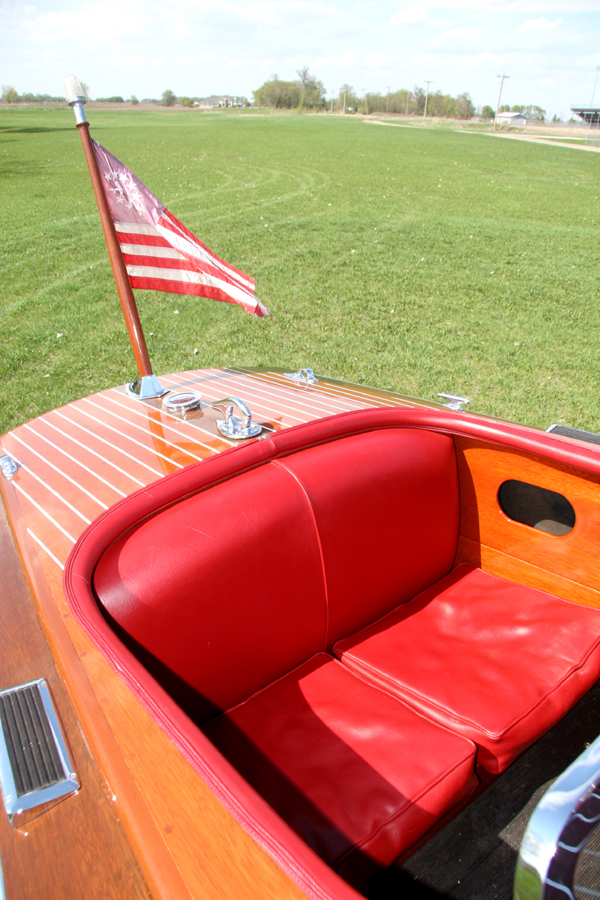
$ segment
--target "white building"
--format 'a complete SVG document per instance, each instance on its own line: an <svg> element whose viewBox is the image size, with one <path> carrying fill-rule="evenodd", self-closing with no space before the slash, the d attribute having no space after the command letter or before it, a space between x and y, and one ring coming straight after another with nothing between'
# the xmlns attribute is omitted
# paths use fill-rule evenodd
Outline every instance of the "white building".
<svg viewBox="0 0 600 900"><path fill-rule="evenodd" d="M527 124L528 120L524 115L518 112L502 112L497 114L496 120L498 124L517 125L522 125Z"/></svg>

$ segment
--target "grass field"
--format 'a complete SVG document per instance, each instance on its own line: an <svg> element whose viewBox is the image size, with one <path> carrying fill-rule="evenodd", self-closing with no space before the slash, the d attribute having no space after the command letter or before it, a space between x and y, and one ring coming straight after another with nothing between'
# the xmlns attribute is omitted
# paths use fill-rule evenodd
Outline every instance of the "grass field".
<svg viewBox="0 0 600 900"><path fill-rule="evenodd" d="M309 366L321 373L433 399L439 390L468 395L475 410L541 426L558 421L593 430L600 429L599 155L565 148L506 140L444 128L391 128L365 123L358 117L143 111L90 110L92 135L134 170L172 211L214 251L257 279L257 293L279 320L256 320L234 306L167 294L136 292L155 373L217 364ZM122 320L80 142L70 109L0 110L0 219L2 230L0 432L63 402L135 377L135 366Z"/></svg>

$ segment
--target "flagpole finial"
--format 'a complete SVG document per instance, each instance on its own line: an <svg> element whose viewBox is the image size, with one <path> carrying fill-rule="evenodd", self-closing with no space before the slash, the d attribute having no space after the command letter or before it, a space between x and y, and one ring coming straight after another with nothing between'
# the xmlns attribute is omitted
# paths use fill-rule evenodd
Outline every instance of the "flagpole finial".
<svg viewBox="0 0 600 900"><path fill-rule="evenodd" d="M67 103L73 108L75 115L77 125L83 124L87 121L83 107L87 99L85 91L77 77L73 75L68 75L65 79L64 84Z"/></svg>

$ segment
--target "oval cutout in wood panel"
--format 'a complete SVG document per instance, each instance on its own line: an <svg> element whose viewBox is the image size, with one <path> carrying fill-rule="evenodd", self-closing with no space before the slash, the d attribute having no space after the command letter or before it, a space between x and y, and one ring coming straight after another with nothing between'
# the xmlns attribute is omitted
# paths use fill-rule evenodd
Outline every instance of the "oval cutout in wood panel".
<svg viewBox="0 0 600 900"><path fill-rule="evenodd" d="M553 535L565 535L571 531L575 523L575 511L568 499L559 493L539 486L516 480L508 480L501 485L498 492L498 499L501 509L510 519Z"/></svg>

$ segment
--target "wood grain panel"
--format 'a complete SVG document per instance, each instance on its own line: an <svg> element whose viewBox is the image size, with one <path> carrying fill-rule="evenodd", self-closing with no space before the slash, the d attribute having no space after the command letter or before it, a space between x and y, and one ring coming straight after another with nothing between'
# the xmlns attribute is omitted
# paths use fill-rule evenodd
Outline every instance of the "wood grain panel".
<svg viewBox="0 0 600 900"><path fill-rule="evenodd" d="M81 790L31 821L18 831L12 829L4 812L0 809L0 848L7 897L18 897L24 900L51 900L75 897L122 900L148 900L149 896L143 878L109 799L107 786L93 760L43 634L18 556L11 537L4 509L0 502L0 552L2 560L2 579L0 585L0 689L6 688L42 677L48 682L65 734L74 766L81 783Z"/></svg>
<svg viewBox="0 0 600 900"><path fill-rule="evenodd" d="M461 499L460 545L456 562L469 560L494 574L501 574L500 569L511 573L508 580L521 581L579 602L597 605L597 595L600 590L600 479L572 468L516 451L456 436L456 443ZM509 519L501 509L498 500L498 489L508 479L516 479L563 494L572 504L576 517L575 527L567 535L555 536Z"/></svg>

